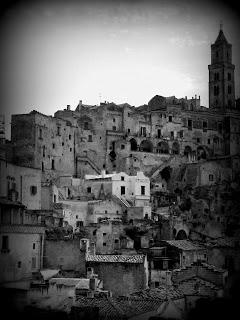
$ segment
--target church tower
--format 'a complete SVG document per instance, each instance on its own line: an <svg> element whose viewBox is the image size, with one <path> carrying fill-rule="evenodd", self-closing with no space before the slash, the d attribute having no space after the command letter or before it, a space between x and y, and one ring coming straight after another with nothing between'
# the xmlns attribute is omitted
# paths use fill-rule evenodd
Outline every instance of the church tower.
<svg viewBox="0 0 240 320"><path fill-rule="evenodd" d="M220 25L220 30L217 38L214 44L211 45L211 63L208 67L209 71L209 108L221 111L226 111L224 110L235 108L235 95L234 72L235 67L232 63L232 45L228 43L226 39L221 26Z"/></svg>

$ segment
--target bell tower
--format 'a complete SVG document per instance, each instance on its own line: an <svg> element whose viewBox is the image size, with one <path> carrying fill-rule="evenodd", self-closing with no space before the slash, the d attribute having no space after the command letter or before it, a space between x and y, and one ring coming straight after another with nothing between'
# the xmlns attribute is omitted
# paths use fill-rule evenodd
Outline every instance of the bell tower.
<svg viewBox="0 0 240 320"><path fill-rule="evenodd" d="M226 39L222 29L222 25L220 25L220 30L217 38L214 44L211 45L211 63L208 67L209 73L209 108L214 109L221 111L226 111L224 110L235 108L235 94L234 71L235 67L232 63L232 45L228 43Z"/></svg>

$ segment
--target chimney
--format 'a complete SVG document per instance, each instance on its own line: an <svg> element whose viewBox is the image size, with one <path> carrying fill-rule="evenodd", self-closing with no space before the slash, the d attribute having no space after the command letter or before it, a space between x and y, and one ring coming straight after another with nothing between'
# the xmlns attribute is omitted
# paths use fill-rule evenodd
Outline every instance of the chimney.
<svg viewBox="0 0 240 320"><path fill-rule="evenodd" d="M106 172L105 170L101 170L101 174L104 179Z"/></svg>
<svg viewBox="0 0 240 320"><path fill-rule="evenodd" d="M67 109L69 112L70 108L70 105L67 105Z"/></svg>
<svg viewBox="0 0 240 320"><path fill-rule="evenodd" d="M82 100L79 100L79 106L82 106Z"/></svg>
<svg viewBox="0 0 240 320"><path fill-rule="evenodd" d="M195 98L197 101L197 95L195 93Z"/></svg>
<svg viewBox="0 0 240 320"><path fill-rule="evenodd" d="M94 290L94 292L97 288L97 283L98 279L96 278L90 278L89 284L89 288L90 290Z"/></svg>
<svg viewBox="0 0 240 320"><path fill-rule="evenodd" d="M185 100L187 100L187 96L185 96Z"/></svg>
<svg viewBox="0 0 240 320"><path fill-rule="evenodd" d="M96 247L94 242L91 242L89 250L89 254L91 255L95 255L96 253L95 254L96 250Z"/></svg>

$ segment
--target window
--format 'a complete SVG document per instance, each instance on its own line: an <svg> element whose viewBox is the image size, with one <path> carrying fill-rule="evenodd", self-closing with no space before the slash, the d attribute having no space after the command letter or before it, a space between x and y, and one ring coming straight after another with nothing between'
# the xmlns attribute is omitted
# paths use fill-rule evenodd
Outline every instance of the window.
<svg viewBox="0 0 240 320"><path fill-rule="evenodd" d="M217 81L219 80L219 73L214 73L214 80Z"/></svg>
<svg viewBox="0 0 240 320"><path fill-rule="evenodd" d="M218 123L218 129L219 133L222 133L222 123Z"/></svg>
<svg viewBox="0 0 240 320"><path fill-rule="evenodd" d="M106 246L106 243L104 241L103 246Z"/></svg>
<svg viewBox="0 0 240 320"><path fill-rule="evenodd" d="M146 136L146 127L141 127L140 132L141 136Z"/></svg>
<svg viewBox="0 0 240 320"><path fill-rule="evenodd" d="M35 249L36 245L37 244L33 243L33 251Z"/></svg>
<svg viewBox="0 0 240 320"><path fill-rule="evenodd" d="M213 175L214 174L209 174L209 181L213 181L213 177L214 179Z"/></svg>
<svg viewBox="0 0 240 320"><path fill-rule="evenodd" d="M36 257L32 257L32 269L35 269L36 267Z"/></svg>
<svg viewBox="0 0 240 320"><path fill-rule="evenodd" d="M72 148L70 148L70 152L72 152Z"/></svg>
<svg viewBox="0 0 240 320"><path fill-rule="evenodd" d="M128 133L130 133L130 129L128 129Z"/></svg>
<svg viewBox="0 0 240 320"><path fill-rule="evenodd" d="M125 186L121 186L121 195L125 195Z"/></svg>
<svg viewBox="0 0 240 320"><path fill-rule="evenodd" d="M158 281L156 281L154 282L155 288L158 288L160 284Z"/></svg>
<svg viewBox="0 0 240 320"><path fill-rule="evenodd" d="M208 126L208 125L207 121L203 121L203 130L206 130Z"/></svg>
<svg viewBox="0 0 240 320"><path fill-rule="evenodd" d="M112 129L114 131L116 131L116 126L113 126Z"/></svg>
<svg viewBox="0 0 240 320"><path fill-rule="evenodd" d="M78 219L78 215L76 215L76 219Z"/></svg>
<svg viewBox="0 0 240 320"><path fill-rule="evenodd" d="M124 176L121 176L121 181L124 181Z"/></svg>
<svg viewBox="0 0 240 320"><path fill-rule="evenodd" d="M130 113L128 113L128 117L130 117Z"/></svg>
<svg viewBox="0 0 240 320"><path fill-rule="evenodd" d="M218 96L219 94L219 87L218 86L214 86L214 96Z"/></svg>
<svg viewBox="0 0 240 320"><path fill-rule="evenodd" d="M93 231L93 235L96 235L97 231L97 229Z"/></svg>
<svg viewBox="0 0 240 320"><path fill-rule="evenodd" d="M43 157L45 157L45 146L43 146Z"/></svg>
<svg viewBox="0 0 240 320"><path fill-rule="evenodd" d="M18 261L18 265L17 263L18 268L21 268L21 261Z"/></svg>
<svg viewBox="0 0 240 320"><path fill-rule="evenodd" d="M171 131L170 134L171 134L171 138L174 138L174 131Z"/></svg>
<svg viewBox="0 0 240 320"><path fill-rule="evenodd" d="M52 146L53 149L55 149L55 143L53 143Z"/></svg>
<svg viewBox="0 0 240 320"><path fill-rule="evenodd" d="M216 58L220 57L219 56L219 54L217 50L216 52Z"/></svg>
<svg viewBox="0 0 240 320"><path fill-rule="evenodd" d="M88 138L88 142L92 142L93 140L92 139L92 135L89 135Z"/></svg>
<svg viewBox="0 0 240 320"><path fill-rule="evenodd" d="M161 129L158 129L157 133L157 137L160 138L161 138Z"/></svg>
<svg viewBox="0 0 240 320"><path fill-rule="evenodd" d="M105 212L106 215L108 213L106 209Z"/></svg>
<svg viewBox="0 0 240 320"><path fill-rule="evenodd" d="M121 149L125 149L125 145L121 145Z"/></svg>
<svg viewBox="0 0 240 320"><path fill-rule="evenodd" d="M208 144L210 144L210 139L208 139Z"/></svg>
<svg viewBox="0 0 240 320"><path fill-rule="evenodd" d="M44 163L42 161L42 171L44 171Z"/></svg>
<svg viewBox="0 0 240 320"><path fill-rule="evenodd" d="M30 194L32 195L36 195L37 191L37 186L30 186Z"/></svg>
<svg viewBox="0 0 240 320"><path fill-rule="evenodd" d="M183 138L183 131L182 129L179 133L179 137L182 138Z"/></svg>
<svg viewBox="0 0 240 320"><path fill-rule="evenodd" d="M230 82L231 78L231 73L228 73L228 79Z"/></svg>
<svg viewBox="0 0 240 320"><path fill-rule="evenodd" d="M169 116L169 122L172 122L172 116Z"/></svg>
<svg viewBox="0 0 240 320"><path fill-rule="evenodd" d="M232 90L230 89L232 89L230 84L229 86L228 84L228 94L231 94Z"/></svg>
<svg viewBox="0 0 240 320"><path fill-rule="evenodd" d="M104 231L103 236L106 236L106 233Z"/></svg>
<svg viewBox="0 0 240 320"><path fill-rule="evenodd" d="M9 251L9 240L8 236L2 236L2 246L1 250L7 252Z"/></svg>
<svg viewBox="0 0 240 320"><path fill-rule="evenodd" d="M87 193L91 193L91 187L87 187Z"/></svg>
<svg viewBox="0 0 240 320"><path fill-rule="evenodd" d="M58 126L57 129L57 135L60 136L61 134L61 127Z"/></svg>
<svg viewBox="0 0 240 320"><path fill-rule="evenodd" d="M145 186L141 186L141 195L145 195Z"/></svg>
<svg viewBox="0 0 240 320"><path fill-rule="evenodd" d="M64 142L62 142L62 146L64 146Z"/></svg>
<svg viewBox="0 0 240 320"><path fill-rule="evenodd" d="M42 139L42 129L40 127L39 132L39 139Z"/></svg>
<svg viewBox="0 0 240 320"><path fill-rule="evenodd" d="M117 119L113 118L113 122L116 122L116 120Z"/></svg>
<svg viewBox="0 0 240 320"><path fill-rule="evenodd" d="M191 130L192 130L192 120L188 119L188 129Z"/></svg>
<svg viewBox="0 0 240 320"><path fill-rule="evenodd" d="M71 140L71 135L69 135L69 140Z"/></svg>
<svg viewBox="0 0 240 320"><path fill-rule="evenodd" d="M89 125L88 122L84 122L84 130L88 130L89 129Z"/></svg>
<svg viewBox="0 0 240 320"><path fill-rule="evenodd" d="M197 143L200 143L201 142L200 138L197 138Z"/></svg>
<svg viewBox="0 0 240 320"><path fill-rule="evenodd" d="M114 241L116 244L119 243L119 239L115 239L115 241Z"/></svg>
<svg viewBox="0 0 240 320"><path fill-rule="evenodd" d="M51 169L54 170L55 168L55 163L53 158L51 164Z"/></svg>

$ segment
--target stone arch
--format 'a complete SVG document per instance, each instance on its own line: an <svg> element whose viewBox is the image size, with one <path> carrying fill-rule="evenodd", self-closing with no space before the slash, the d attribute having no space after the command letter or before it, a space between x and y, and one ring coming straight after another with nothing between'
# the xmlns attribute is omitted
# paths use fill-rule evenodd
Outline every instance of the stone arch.
<svg viewBox="0 0 240 320"><path fill-rule="evenodd" d="M135 139L133 137L131 140L130 138L130 142L129 140L131 147L131 151L137 151L137 143Z"/></svg>
<svg viewBox="0 0 240 320"><path fill-rule="evenodd" d="M192 154L192 148L191 147L187 145L186 147L185 145L184 152L184 156L188 157L188 156Z"/></svg>
<svg viewBox="0 0 240 320"><path fill-rule="evenodd" d="M169 152L169 147L167 142L166 141L162 141L158 143L157 148L157 152L163 154L168 154Z"/></svg>
<svg viewBox="0 0 240 320"><path fill-rule="evenodd" d="M175 141L174 143L173 141L172 148L172 153L175 154L179 154L180 148L179 143Z"/></svg>
<svg viewBox="0 0 240 320"><path fill-rule="evenodd" d="M147 152L152 152L153 150L153 146L151 141L147 140L143 140L140 145L140 151Z"/></svg>
<svg viewBox="0 0 240 320"><path fill-rule="evenodd" d="M199 146L198 148L197 146L197 158L198 160L202 159L206 159L207 158L207 154L205 148L203 146Z"/></svg>
<svg viewBox="0 0 240 320"><path fill-rule="evenodd" d="M175 240L183 240L187 239L187 235L185 231L182 229L180 230L179 230L175 238Z"/></svg>

